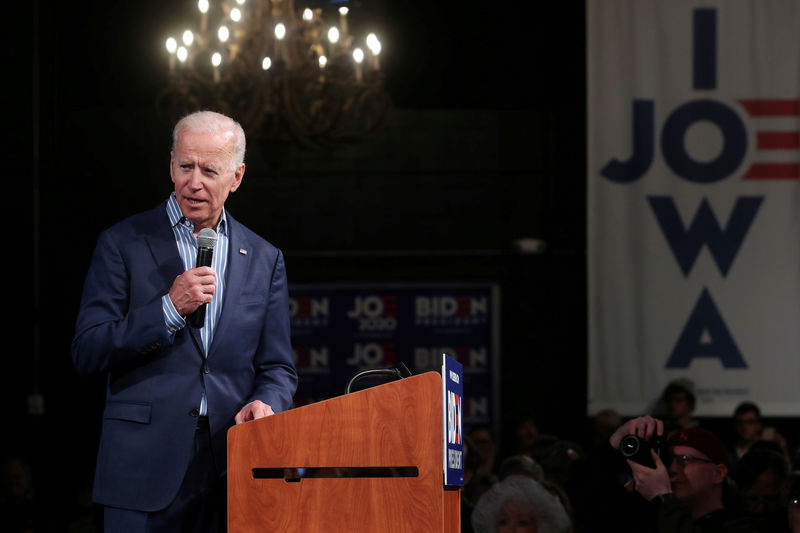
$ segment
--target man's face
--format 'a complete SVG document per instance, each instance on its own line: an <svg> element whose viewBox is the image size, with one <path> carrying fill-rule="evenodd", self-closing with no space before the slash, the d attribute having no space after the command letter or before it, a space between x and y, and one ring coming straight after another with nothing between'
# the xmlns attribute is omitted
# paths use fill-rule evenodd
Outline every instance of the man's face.
<svg viewBox="0 0 800 533"><path fill-rule="evenodd" d="M666 400L668 415L673 418L677 418L692 413L693 409L687 394L684 392L673 392L668 396Z"/></svg>
<svg viewBox="0 0 800 533"><path fill-rule="evenodd" d="M170 174L175 187L176 198L183 214L194 223L194 233L204 228L215 229L229 193L235 191L240 185L244 172L243 163L235 172L232 168L234 136L230 131L203 133L184 130L178 136L175 151L171 154Z"/></svg>
<svg viewBox="0 0 800 533"><path fill-rule="evenodd" d="M722 465L712 464L706 455L694 448L686 446L673 446L672 453L676 458L667 466L669 471L671 486L676 499L689 504L703 500L709 496L714 486L722 483L727 473L727 468ZM682 464L678 457L683 455L688 456L686 463Z"/></svg>
<svg viewBox="0 0 800 533"><path fill-rule="evenodd" d="M758 416L755 412L745 412L735 417L735 425L737 434L740 440L744 442L754 441L760 434L762 429L762 425Z"/></svg>

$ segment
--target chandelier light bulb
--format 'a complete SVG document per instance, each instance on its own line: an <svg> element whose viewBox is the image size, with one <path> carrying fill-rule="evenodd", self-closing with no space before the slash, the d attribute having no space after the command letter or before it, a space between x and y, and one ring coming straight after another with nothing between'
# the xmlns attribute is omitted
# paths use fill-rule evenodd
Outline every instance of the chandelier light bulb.
<svg viewBox="0 0 800 533"><path fill-rule="evenodd" d="M328 32L328 38L331 43L335 43L338 42L339 38L339 32L338 28L334 27L331 27Z"/></svg>
<svg viewBox="0 0 800 533"><path fill-rule="evenodd" d="M188 47L189 46L193 43L194 39L193 33L189 30L187 30L183 33L182 40L184 44L184 45Z"/></svg>
<svg viewBox="0 0 800 533"><path fill-rule="evenodd" d="M235 22L239 22L241 20L242 16L241 10L237 8L233 8L231 11L230 15L231 19Z"/></svg>
<svg viewBox="0 0 800 533"><path fill-rule="evenodd" d="M381 44L380 42L374 33L370 33L366 39L366 43L368 47L374 55L380 54L381 48Z"/></svg>
<svg viewBox="0 0 800 533"><path fill-rule="evenodd" d="M227 42L227 41L229 37L230 33L227 27L223 25L219 27L218 33L218 37L221 42Z"/></svg>
<svg viewBox="0 0 800 533"><path fill-rule="evenodd" d="M313 13L311 9L309 8L305 8L302 15L303 20L310 22L313 18Z"/></svg>
<svg viewBox="0 0 800 533"><path fill-rule="evenodd" d="M283 23L279 23L275 26L275 30L274 32L277 39L281 40L285 37L286 33L286 28L284 24Z"/></svg>
<svg viewBox="0 0 800 533"><path fill-rule="evenodd" d="M169 37L166 41L166 47L167 51L171 54L175 53L177 49L177 42L173 37Z"/></svg>
<svg viewBox="0 0 800 533"><path fill-rule="evenodd" d="M327 64L327 57L323 55L319 57L318 61L321 68L325 68Z"/></svg>
<svg viewBox="0 0 800 533"><path fill-rule="evenodd" d="M177 49L177 56L179 60L181 63L185 62L188 57L188 50L183 46L182 46Z"/></svg>
<svg viewBox="0 0 800 533"><path fill-rule="evenodd" d="M364 53L362 49L360 48L355 48L353 52L353 57L357 64L358 63L362 63L364 59Z"/></svg>
<svg viewBox="0 0 800 533"><path fill-rule="evenodd" d="M342 15L347 15L349 12L349 8L345 6L341 6L338 11Z"/></svg>
<svg viewBox="0 0 800 533"><path fill-rule="evenodd" d="M209 1L207 0L199 0L197 5L200 12L204 14L208 12L209 8Z"/></svg>
<svg viewBox="0 0 800 533"><path fill-rule="evenodd" d="M215 52L212 56L211 58L211 62L214 67L218 67L221 64L222 58L221 54L219 52Z"/></svg>
<svg viewBox="0 0 800 533"><path fill-rule="evenodd" d="M270 69L272 63L270 58L265 56L262 62L262 70L266 71Z"/></svg>

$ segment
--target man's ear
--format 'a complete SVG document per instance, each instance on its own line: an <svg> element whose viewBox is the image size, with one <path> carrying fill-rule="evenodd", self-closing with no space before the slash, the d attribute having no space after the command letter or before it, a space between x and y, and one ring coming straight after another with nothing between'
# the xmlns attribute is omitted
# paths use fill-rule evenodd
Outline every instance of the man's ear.
<svg viewBox="0 0 800 533"><path fill-rule="evenodd" d="M715 467L713 480L715 484L723 483L726 477L728 473L728 467L722 464L716 464Z"/></svg>
<svg viewBox="0 0 800 533"><path fill-rule="evenodd" d="M234 177L230 191L231 192L235 192L241 184L245 169L245 165L243 162L236 170L234 173Z"/></svg>

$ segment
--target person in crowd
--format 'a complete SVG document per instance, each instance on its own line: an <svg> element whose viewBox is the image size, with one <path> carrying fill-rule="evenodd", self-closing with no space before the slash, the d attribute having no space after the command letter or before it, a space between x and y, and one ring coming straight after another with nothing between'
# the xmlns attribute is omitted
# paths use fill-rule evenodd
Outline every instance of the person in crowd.
<svg viewBox="0 0 800 533"><path fill-rule="evenodd" d="M728 454L724 443L712 432L699 428L677 429L669 435L665 443L664 459L654 450L648 450L655 468L627 459L632 475L632 489L651 505L654 531L662 532L697 531L704 532L740 532L768 531L763 523L743 517L739 510L725 506L724 502L728 480ZM612 448L618 449L623 437L634 435L652 443L654 436L664 436L665 426L663 421L647 416L633 418L621 426L609 439Z"/></svg>
<svg viewBox="0 0 800 533"><path fill-rule="evenodd" d="M780 448L785 460L791 465L791 460L786 439L771 426L765 426L758 405L752 402L741 402L734 411L733 418L736 437L730 451L732 465L736 464L740 458L746 454L755 443L767 441L776 443Z"/></svg>
<svg viewBox="0 0 800 533"><path fill-rule="evenodd" d="M736 482L737 496L741 499L743 511L759 515L765 520L771 524L776 532L786 528L786 516L782 501L783 491L789 475L790 470L779 446L773 442L761 441L752 446L748 452L744 454L732 471L731 478Z"/></svg>
<svg viewBox="0 0 800 533"><path fill-rule="evenodd" d="M696 399L691 382L680 379L670 382L664 390L661 398L664 410L664 416L663 420L665 429L665 435L678 430L698 426L698 421L694 418L694 414L696 403Z"/></svg>
<svg viewBox="0 0 800 533"><path fill-rule="evenodd" d="M527 476L540 482L544 481L544 472L541 466L533 459L529 455L523 454L517 454L506 458L501 462L498 477L501 480L511 475L518 475Z"/></svg>
<svg viewBox="0 0 800 533"><path fill-rule="evenodd" d="M516 424L514 430L514 445L513 454L530 454L531 447L539 436L539 428L534 417L528 415L520 418Z"/></svg>
<svg viewBox="0 0 800 533"><path fill-rule="evenodd" d="M185 116L174 127L169 172L175 191L159 206L124 220L100 235L85 281L72 347L73 362L80 375L103 375L107 378L106 400L93 489L94 501L103 506L105 532L220 532L226 529L226 432L232 425L271 415L290 408L298 379L290 346L288 287L282 252L233 218L225 209L226 198L240 187L245 169L245 133L232 118L207 110ZM214 248L211 265L195 265L198 248ZM199 246L198 234L210 232L212 237Z"/></svg>
<svg viewBox="0 0 800 533"><path fill-rule="evenodd" d="M472 522L474 533L568 533L572 530L568 515L559 500L540 483L526 476L511 475L496 483L479 500L472 514Z"/></svg>
<svg viewBox="0 0 800 533"><path fill-rule="evenodd" d="M497 466L496 463L498 453L496 440L493 429L487 424L479 424L472 427L468 434L472 444L472 448L480 458L480 463L476 473L478 474L495 475Z"/></svg>

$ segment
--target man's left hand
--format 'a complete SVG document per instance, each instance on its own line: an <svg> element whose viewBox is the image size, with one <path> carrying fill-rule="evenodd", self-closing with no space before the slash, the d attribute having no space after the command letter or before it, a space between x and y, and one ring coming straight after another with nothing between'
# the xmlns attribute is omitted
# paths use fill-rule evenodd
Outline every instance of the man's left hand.
<svg viewBox="0 0 800 533"><path fill-rule="evenodd" d="M256 400L244 406L235 417L235 423L238 424L249 421L269 416L275 414L270 405L264 403L259 400Z"/></svg>

